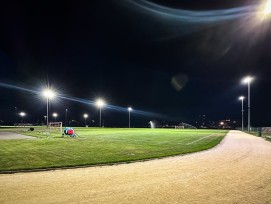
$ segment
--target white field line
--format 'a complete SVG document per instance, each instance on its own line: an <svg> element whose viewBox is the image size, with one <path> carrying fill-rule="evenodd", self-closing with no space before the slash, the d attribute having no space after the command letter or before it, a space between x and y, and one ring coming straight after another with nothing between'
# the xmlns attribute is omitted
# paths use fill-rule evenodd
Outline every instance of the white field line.
<svg viewBox="0 0 271 204"><path fill-rule="evenodd" d="M215 136L213 135L218 135L216 134L211 134L209 135L208 135L204 137L194 141L186 144L187 145L189 145L197 142L208 137Z"/></svg>

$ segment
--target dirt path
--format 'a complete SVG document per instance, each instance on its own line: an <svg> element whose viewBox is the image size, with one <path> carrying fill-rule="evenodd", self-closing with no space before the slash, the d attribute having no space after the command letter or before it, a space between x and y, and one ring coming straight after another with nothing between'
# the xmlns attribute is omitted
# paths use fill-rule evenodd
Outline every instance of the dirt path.
<svg viewBox="0 0 271 204"><path fill-rule="evenodd" d="M228 135L218 147L207 151L188 155L137 163L98 167L30 173L21 173L10 175L0 175L0 203L119 203L193 203L271 203L271 143L259 138L247 135L238 131L231 131Z"/></svg>
<svg viewBox="0 0 271 204"><path fill-rule="evenodd" d="M35 137L27 136L11 132L0 132L0 140L4 140L19 139L36 139Z"/></svg>

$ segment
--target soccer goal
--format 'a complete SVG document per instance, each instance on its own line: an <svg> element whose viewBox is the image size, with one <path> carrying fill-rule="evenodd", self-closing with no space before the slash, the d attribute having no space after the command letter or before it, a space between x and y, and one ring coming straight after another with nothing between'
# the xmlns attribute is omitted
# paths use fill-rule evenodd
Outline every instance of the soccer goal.
<svg viewBox="0 0 271 204"><path fill-rule="evenodd" d="M48 127L49 127L50 134L51 132L55 133L59 133L62 134L62 122L50 122Z"/></svg>
<svg viewBox="0 0 271 204"><path fill-rule="evenodd" d="M181 122L183 123L181 123L177 126L175 126L175 129L198 129L196 127L186 123Z"/></svg>

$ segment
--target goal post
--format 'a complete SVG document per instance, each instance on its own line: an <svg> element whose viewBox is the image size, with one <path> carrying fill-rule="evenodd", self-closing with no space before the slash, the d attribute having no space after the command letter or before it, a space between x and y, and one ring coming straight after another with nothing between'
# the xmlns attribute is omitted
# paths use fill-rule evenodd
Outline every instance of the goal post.
<svg viewBox="0 0 271 204"><path fill-rule="evenodd" d="M60 132L61 135L62 133L62 122L50 122L49 125L49 131L51 132L55 132L56 133Z"/></svg>

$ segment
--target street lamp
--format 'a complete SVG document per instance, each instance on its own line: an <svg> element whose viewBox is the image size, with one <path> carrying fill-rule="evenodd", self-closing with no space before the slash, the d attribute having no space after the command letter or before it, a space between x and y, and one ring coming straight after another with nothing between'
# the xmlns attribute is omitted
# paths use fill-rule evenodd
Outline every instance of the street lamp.
<svg viewBox="0 0 271 204"><path fill-rule="evenodd" d="M88 114L84 114L83 116L85 120L85 128L86 126L86 119L88 118Z"/></svg>
<svg viewBox="0 0 271 204"><path fill-rule="evenodd" d="M133 109L130 107L128 107L129 119L129 129L130 127L130 113Z"/></svg>
<svg viewBox="0 0 271 204"><path fill-rule="evenodd" d="M56 122L56 117L59 115L57 113L53 113L52 115L55 119Z"/></svg>
<svg viewBox="0 0 271 204"><path fill-rule="evenodd" d="M242 132L244 129L244 115L243 102L245 98L244 96L240 96L239 99L240 101L241 99L242 105L242 111L241 109L242 115Z"/></svg>
<svg viewBox="0 0 271 204"><path fill-rule="evenodd" d="M101 110L105 105L105 101L101 99L98 99L96 102L96 106L99 107L100 111L100 128L101 126Z"/></svg>
<svg viewBox="0 0 271 204"><path fill-rule="evenodd" d="M49 120L48 114L49 104L49 100L53 99L54 98L56 94L51 90L49 89L47 89L42 92L44 93L42 93L45 98L46 98L47 102L47 114L46 118L47 122L46 120L47 126L48 129L48 118Z"/></svg>
<svg viewBox="0 0 271 204"><path fill-rule="evenodd" d="M250 120L251 122L250 113L250 83L252 82L253 78L254 77L248 76L246 77L242 80L243 85L244 84L248 84L248 132L250 132Z"/></svg>
<svg viewBox="0 0 271 204"><path fill-rule="evenodd" d="M19 114L22 118L22 123L23 121L23 117L27 114L24 112L20 112Z"/></svg>

